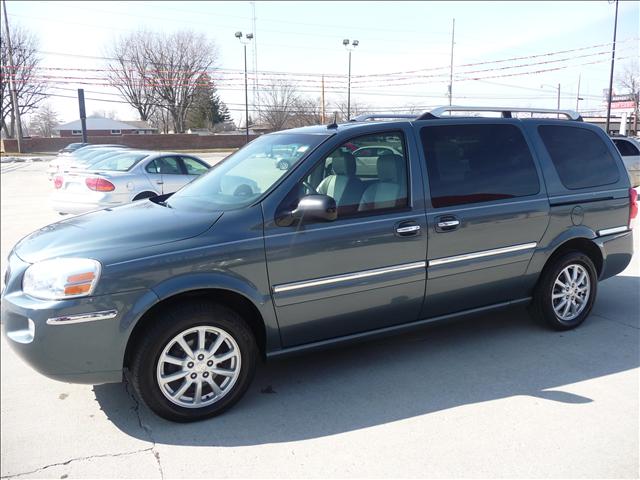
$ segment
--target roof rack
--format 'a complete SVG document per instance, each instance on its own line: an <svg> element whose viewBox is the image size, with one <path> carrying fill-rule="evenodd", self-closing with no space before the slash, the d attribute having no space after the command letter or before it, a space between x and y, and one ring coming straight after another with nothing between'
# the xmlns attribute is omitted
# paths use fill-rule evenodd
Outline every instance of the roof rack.
<svg viewBox="0 0 640 480"><path fill-rule="evenodd" d="M350 122L361 122L374 119L416 119L418 115L412 114L363 114L350 119Z"/></svg>
<svg viewBox="0 0 640 480"><path fill-rule="evenodd" d="M500 112L503 118L512 118L512 113L516 112L529 113L540 113L561 115L566 116L569 120L582 121L582 117L577 112L569 110L544 109L540 108L506 107L476 107L454 106L442 106L436 108L417 117L416 120L423 120L441 118L444 113L449 112Z"/></svg>

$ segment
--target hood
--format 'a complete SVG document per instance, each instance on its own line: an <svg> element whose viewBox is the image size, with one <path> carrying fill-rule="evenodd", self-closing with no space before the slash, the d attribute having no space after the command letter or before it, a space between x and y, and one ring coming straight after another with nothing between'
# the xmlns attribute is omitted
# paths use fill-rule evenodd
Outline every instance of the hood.
<svg viewBox="0 0 640 480"><path fill-rule="evenodd" d="M197 236L206 231L222 216L222 212L193 212L173 209L159 205L151 201L140 201L120 207L102 210L78 216L49 225L28 235L17 244L14 251L22 260L31 263L51 258L62 257L88 257L100 260L101 253L118 251L118 257L140 248L169 243Z"/></svg>

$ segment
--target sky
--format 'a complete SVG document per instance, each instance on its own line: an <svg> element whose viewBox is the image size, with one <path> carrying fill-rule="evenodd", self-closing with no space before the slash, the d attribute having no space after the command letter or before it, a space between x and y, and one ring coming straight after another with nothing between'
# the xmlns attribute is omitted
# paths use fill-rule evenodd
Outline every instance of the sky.
<svg viewBox="0 0 640 480"><path fill-rule="evenodd" d="M328 112L336 109L329 104L347 100L348 53L341 42L346 38L360 42L352 51L351 101L385 113L413 107L417 112L448 103L447 90L451 57L452 22L455 18L453 58L453 103L460 105L489 105L555 108L559 83L562 108L575 109L579 83L579 111L602 110L603 90L608 87L615 4L608 1L485 2L372 2L301 2L116 1L46 2L10 0L6 2L10 25L19 24L33 31L40 40L41 67L64 69L51 74L77 77L97 75L68 69L104 69L110 45L120 36L141 29L164 33L188 29L203 33L217 45L216 66L239 80L218 84L219 97L228 105L236 124L244 119L243 49L234 32L254 33L255 39L248 47L249 71L288 73L284 77L296 82L300 94L319 99L323 74ZM114 110L119 120L137 120L136 111L121 101L113 87L74 84L69 80L51 86L49 102L65 122L79 118L75 89L84 86L88 112ZM615 76L640 57L640 1L619 1ZM257 103L250 80L250 109Z"/></svg>

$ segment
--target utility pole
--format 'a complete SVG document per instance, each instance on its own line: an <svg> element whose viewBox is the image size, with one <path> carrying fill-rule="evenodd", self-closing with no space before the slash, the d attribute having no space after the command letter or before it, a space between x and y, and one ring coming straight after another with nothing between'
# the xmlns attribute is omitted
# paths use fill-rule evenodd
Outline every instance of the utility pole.
<svg viewBox="0 0 640 480"><path fill-rule="evenodd" d="M606 125L605 130L607 134L609 134L610 120L611 107L612 99L612 89L614 69L616 40L617 28L618 4L618 0L616 0L615 7L614 31L613 38L612 53L610 73L609 86L607 108Z"/></svg>
<svg viewBox="0 0 640 480"><path fill-rule="evenodd" d="M9 70L9 74L8 76L15 122L16 122L16 136L18 153L22 153L22 128L15 81L15 76L17 73L13 58L13 53L7 16L6 5L6 0L3 3L3 8L7 47L10 67L13 67L13 70Z"/></svg>
<svg viewBox="0 0 640 480"><path fill-rule="evenodd" d="M322 75L321 88L321 123L324 124L325 120L325 90L324 79L324 75Z"/></svg>
<svg viewBox="0 0 640 480"><path fill-rule="evenodd" d="M82 137L82 142L87 144L88 140L87 138L86 119L86 114L84 94L84 89L78 89L78 95L79 111L81 123Z"/></svg>
<svg viewBox="0 0 640 480"><path fill-rule="evenodd" d="M560 104L561 90L561 85L562 84L558 83L557 90L557 109L559 112L560 108ZM559 114L558 112L557 116L558 120L560 118Z"/></svg>
<svg viewBox="0 0 640 480"><path fill-rule="evenodd" d="M578 85L577 85L576 104L576 111L577 113L579 109L580 93L581 74L579 74Z"/></svg>
<svg viewBox="0 0 640 480"><path fill-rule="evenodd" d="M450 72L450 79L448 91L449 102L449 106L453 105L452 104L452 94L453 72L453 67L454 47L455 25L455 18L453 19L452 28L451 49Z"/></svg>

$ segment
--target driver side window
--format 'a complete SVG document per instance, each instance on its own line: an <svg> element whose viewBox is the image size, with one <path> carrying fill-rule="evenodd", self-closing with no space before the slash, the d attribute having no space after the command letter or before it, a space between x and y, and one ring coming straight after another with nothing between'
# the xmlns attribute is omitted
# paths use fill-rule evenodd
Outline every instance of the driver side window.
<svg viewBox="0 0 640 480"><path fill-rule="evenodd" d="M344 143L316 165L290 195L286 202L294 209L302 197L313 194L328 195L336 201L338 218L375 213L404 208L408 206L408 172L403 135L399 132L361 136Z"/></svg>

